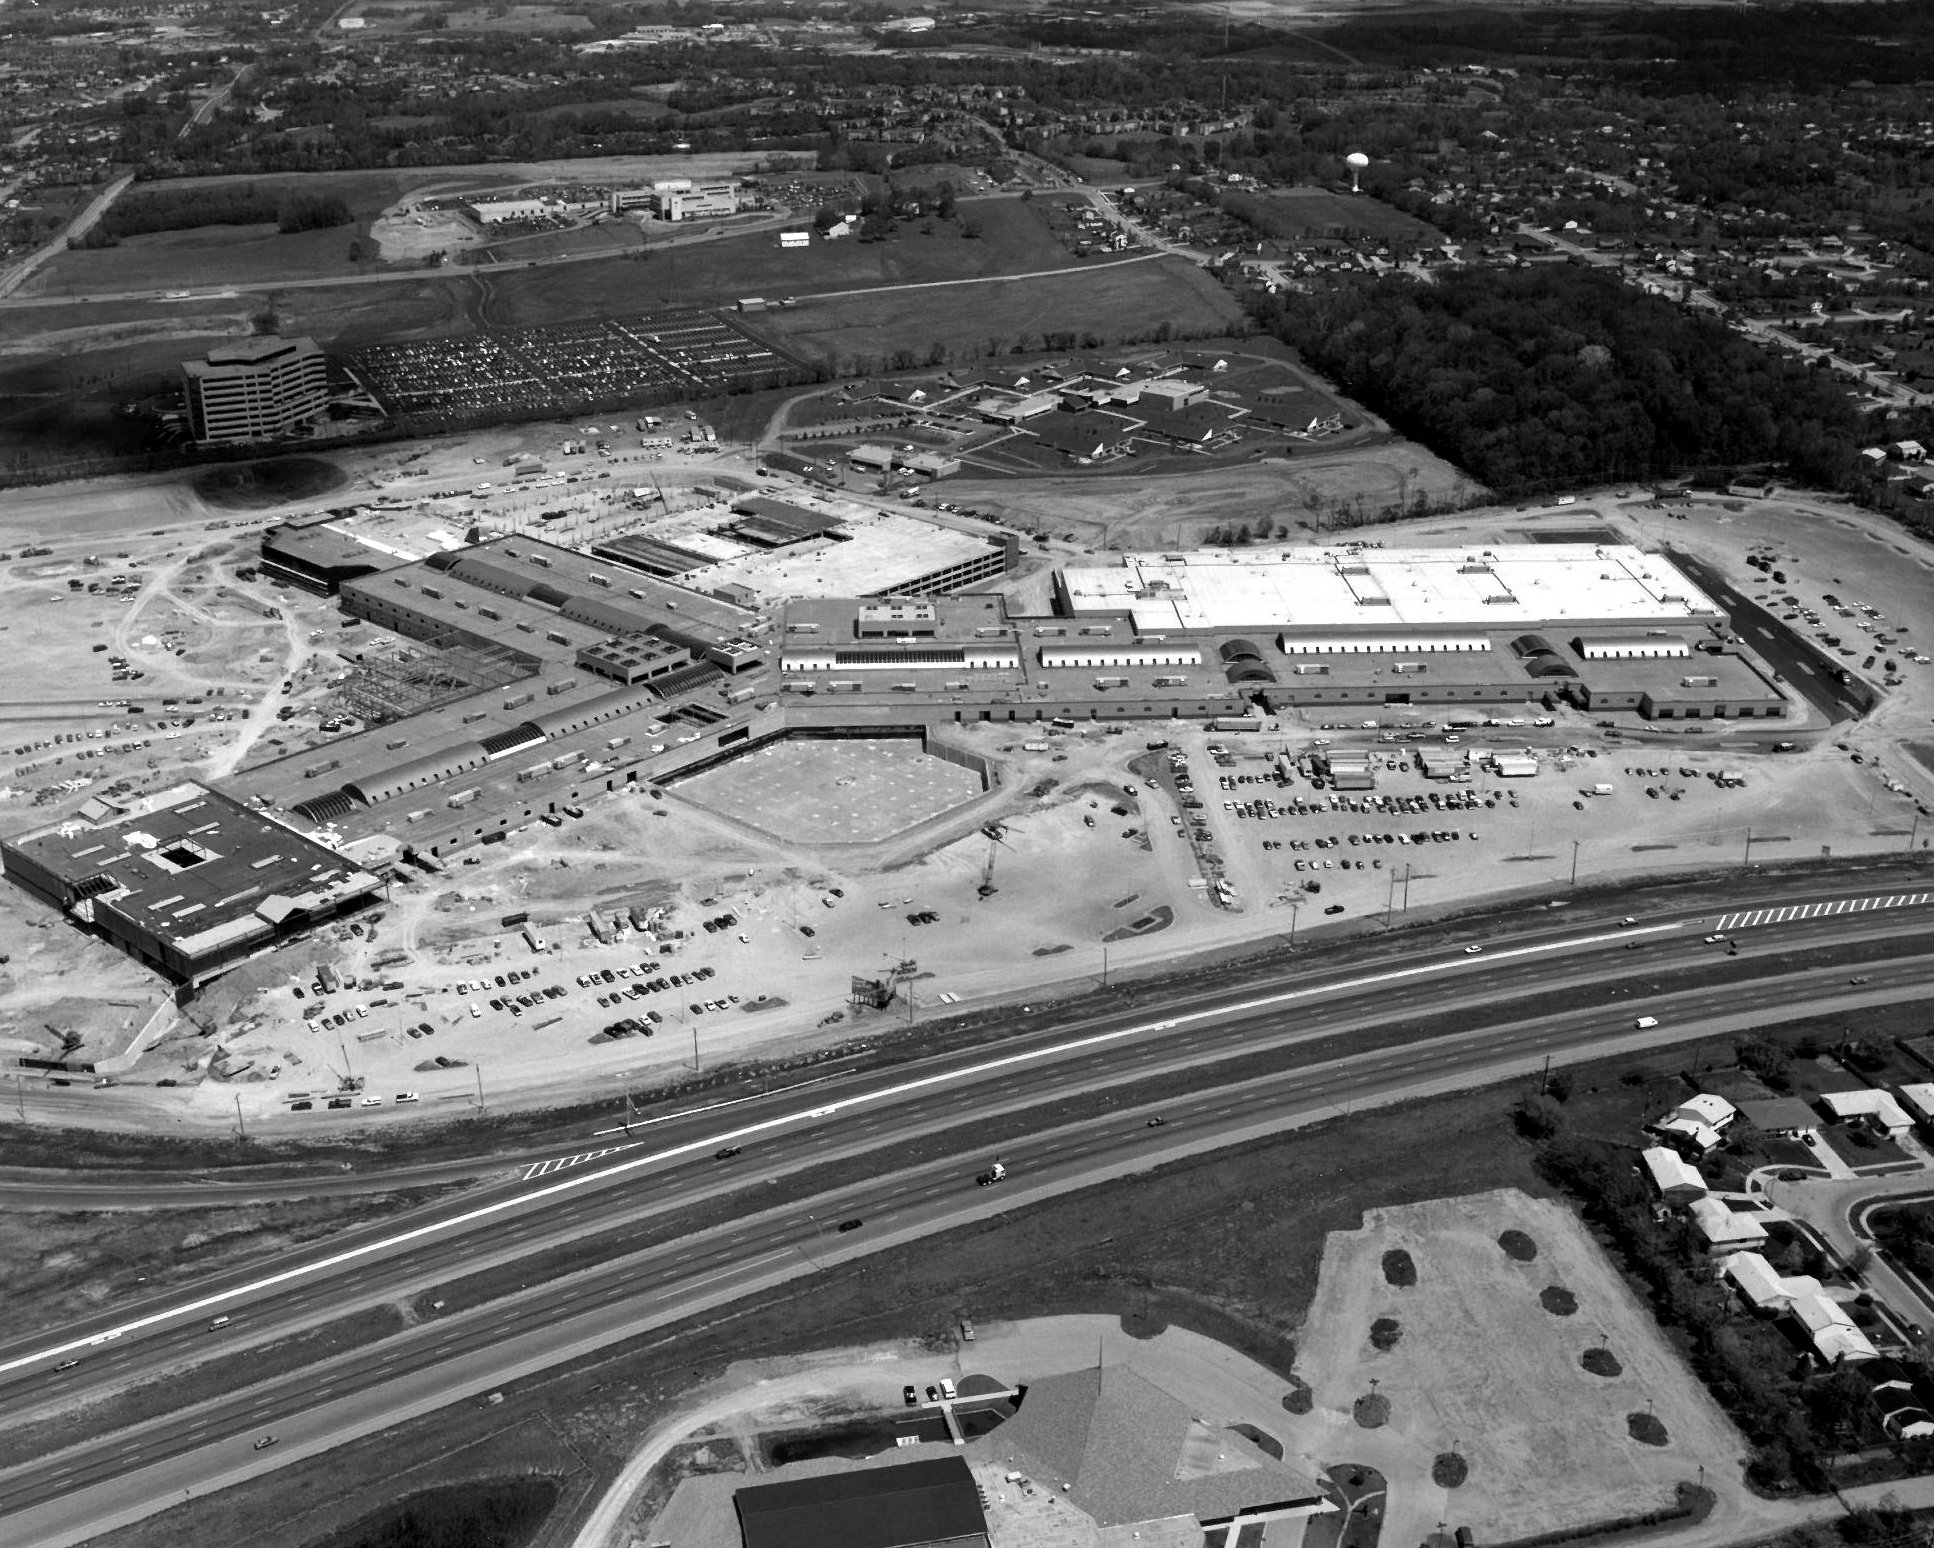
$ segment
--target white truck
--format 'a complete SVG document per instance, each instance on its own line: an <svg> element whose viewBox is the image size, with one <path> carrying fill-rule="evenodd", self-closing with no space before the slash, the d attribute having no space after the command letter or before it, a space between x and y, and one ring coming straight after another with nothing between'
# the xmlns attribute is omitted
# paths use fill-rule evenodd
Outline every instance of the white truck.
<svg viewBox="0 0 1934 1548"><path fill-rule="evenodd" d="M1007 1170L1001 1161L996 1160L989 1168L977 1174L975 1179L977 1186L983 1187L995 1185L1005 1180L1007 1176Z"/></svg>

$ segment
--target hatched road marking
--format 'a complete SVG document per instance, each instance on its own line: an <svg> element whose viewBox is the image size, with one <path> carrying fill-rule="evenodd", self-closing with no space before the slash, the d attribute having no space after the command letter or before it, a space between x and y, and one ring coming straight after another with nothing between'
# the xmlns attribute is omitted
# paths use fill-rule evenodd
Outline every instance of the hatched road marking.
<svg viewBox="0 0 1934 1548"><path fill-rule="evenodd" d="M563 1158L552 1158L532 1164L525 1172L523 1180L529 1182L578 1165L604 1158L634 1147L634 1145L619 1145L581 1153Z"/></svg>
<svg viewBox="0 0 1934 1548"><path fill-rule="evenodd" d="M1753 910L1723 915L1716 922L1715 929L1721 932L1809 919L1887 909L1921 906L1934 900L1934 894L1919 892L1881 897L1875 896Z"/></svg>

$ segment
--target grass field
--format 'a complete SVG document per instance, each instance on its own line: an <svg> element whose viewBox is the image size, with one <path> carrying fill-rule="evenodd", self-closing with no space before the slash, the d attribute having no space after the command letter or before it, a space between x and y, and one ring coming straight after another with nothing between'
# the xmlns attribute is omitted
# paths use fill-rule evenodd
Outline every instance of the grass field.
<svg viewBox="0 0 1934 1548"><path fill-rule="evenodd" d="M1442 240L1442 233L1425 223L1369 196L1352 196L1314 188L1302 188L1259 195L1255 202L1264 207L1272 218L1279 236L1319 236L1340 229L1360 231L1374 236L1416 238L1431 242Z"/></svg>
<svg viewBox="0 0 1934 1548"><path fill-rule="evenodd" d="M48 264L22 290L29 295L89 294L95 291L119 292L147 285L162 289L210 284L271 285L279 281L346 275L360 271L348 258L350 244L367 229L367 220L356 225L284 235L272 223L244 226L213 226L124 238L116 247L65 251Z"/></svg>
<svg viewBox="0 0 1934 1548"><path fill-rule="evenodd" d="M782 249L771 231L671 247L647 246L647 257L542 270L476 271L491 294L485 315L497 326L518 326L689 305L730 304L745 296L776 298L859 287L910 284L1074 267L1079 263L1055 241L1042 219L1018 200L961 201L960 210L982 233L978 239L963 238L959 225L935 221L928 235L921 220L902 222L894 239L877 243L817 240L806 250Z"/></svg>
<svg viewBox="0 0 1934 1548"><path fill-rule="evenodd" d="M890 366L896 351L907 350L924 364L936 345L954 361L1040 349L1044 334L1066 332L1108 344L1147 339L1160 323L1168 323L1177 339L1221 332L1239 318L1239 308L1221 287L1182 259L1113 264L1065 275L811 301L755 319L755 329L772 332L788 347L843 374L862 374Z"/></svg>

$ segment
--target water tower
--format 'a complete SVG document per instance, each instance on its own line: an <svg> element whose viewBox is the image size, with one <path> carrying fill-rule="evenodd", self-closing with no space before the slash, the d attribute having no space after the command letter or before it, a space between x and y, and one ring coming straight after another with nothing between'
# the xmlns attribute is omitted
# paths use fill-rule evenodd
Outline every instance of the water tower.
<svg viewBox="0 0 1934 1548"><path fill-rule="evenodd" d="M1352 152L1346 156L1345 161L1351 172L1353 193L1360 193L1360 173L1370 166L1370 158L1363 152Z"/></svg>

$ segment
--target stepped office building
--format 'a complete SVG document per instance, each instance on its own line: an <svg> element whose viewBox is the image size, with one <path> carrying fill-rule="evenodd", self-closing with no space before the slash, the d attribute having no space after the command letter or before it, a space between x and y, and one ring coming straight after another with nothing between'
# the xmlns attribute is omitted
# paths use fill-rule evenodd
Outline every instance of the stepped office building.
<svg viewBox="0 0 1934 1548"><path fill-rule="evenodd" d="M182 367L188 413L194 438L201 442L269 439L285 435L322 414L327 404L326 365L322 350L309 338L282 339L268 335L213 348L202 361L186 361Z"/></svg>

